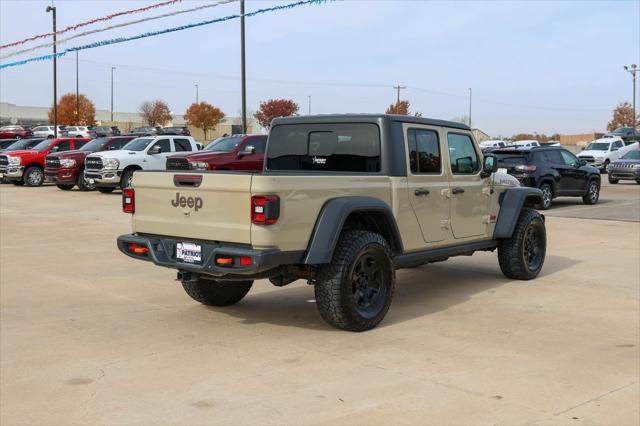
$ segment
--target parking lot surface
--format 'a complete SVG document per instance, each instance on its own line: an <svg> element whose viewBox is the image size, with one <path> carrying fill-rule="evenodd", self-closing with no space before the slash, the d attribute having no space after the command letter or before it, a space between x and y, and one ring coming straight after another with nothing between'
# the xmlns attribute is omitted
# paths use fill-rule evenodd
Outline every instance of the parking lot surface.
<svg viewBox="0 0 640 426"><path fill-rule="evenodd" d="M130 216L120 213L120 194L63 192L54 187L27 188L4 185L0 186L0 424L359 424L598 424L639 425L640 325L640 226L637 221L640 185L626 184L612 188L604 184L601 206L583 206L580 199L564 199L546 213L549 247L541 277L528 283L509 280L500 273L495 253L480 253L397 273L397 293L385 322L367 333L341 332L326 325L315 309L312 288L301 281L281 289L261 280L241 303L229 308L206 308L185 296L172 271L127 258L116 250L115 237L130 231Z"/></svg>

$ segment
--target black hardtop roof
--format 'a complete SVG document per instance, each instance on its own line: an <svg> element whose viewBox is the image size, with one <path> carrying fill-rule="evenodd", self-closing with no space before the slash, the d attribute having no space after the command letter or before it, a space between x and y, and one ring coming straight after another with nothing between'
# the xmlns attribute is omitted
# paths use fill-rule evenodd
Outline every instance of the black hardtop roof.
<svg viewBox="0 0 640 426"><path fill-rule="evenodd" d="M396 122L402 122L420 124L452 128L470 131L469 126L458 122L405 115L377 114L339 114L313 115L277 118L273 120L272 125L291 124L334 123L361 122L369 122L373 123L377 122L381 119L387 119Z"/></svg>
<svg viewBox="0 0 640 426"><path fill-rule="evenodd" d="M511 154L516 155L520 154L524 155L528 154L533 151L538 151L555 150L564 149L560 146L540 146L538 147L530 147L524 148L508 147L497 149L490 152L492 154Z"/></svg>

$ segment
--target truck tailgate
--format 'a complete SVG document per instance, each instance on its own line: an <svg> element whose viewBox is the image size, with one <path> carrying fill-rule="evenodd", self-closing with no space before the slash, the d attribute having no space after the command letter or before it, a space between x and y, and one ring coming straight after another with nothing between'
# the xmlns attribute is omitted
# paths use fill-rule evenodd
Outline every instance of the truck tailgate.
<svg viewBox="0 0 640 426"><path fill-rule="evenodd" d="M251 244L250 232L251 228L250 211L251 185L252 175L236 173L207 173L197 174L173 172L135 172L132 185L135 191L135 212L133 216L133 232L178 237L188 239L196 239ZM201 182L197 184L190 180L200 178Z"/></svg>

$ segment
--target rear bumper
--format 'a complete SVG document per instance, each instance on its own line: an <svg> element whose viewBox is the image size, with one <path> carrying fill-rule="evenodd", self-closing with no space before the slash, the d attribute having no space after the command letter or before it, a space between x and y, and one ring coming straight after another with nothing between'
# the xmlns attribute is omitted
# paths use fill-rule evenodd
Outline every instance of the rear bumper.
<svg viewBox="0 0 640 426"><path fill-rule="evenodd" d="M50 182L56 183L67 184L75 183L77 178L77 169L66 169L62 168L58 169L49 169L45 168L45 181Z"/></svg>
<svg viewBox="0 0 640 426"><path fill-rule="evenodd" d="M304 251L293 251L285 252L275 249L254 249L248 246L226 243L220 243L209 241L198 241L161 236L149 235L126 234L117 238L118 249L127 256L140 260L150 261L159 266L200 274L204 274L226 279L241 278L265 278L269 276L268 272L274 270L280 266L300 264L304 255ZM201 262L196 264L182 262L176 258L176 245L183 242L195 243L202 247ZM245 266L236 265L230 266L224 266L216 265L215 258L220 255L237 257L246 256L253 258L251 265ZM135 254L127 247L132 243L145 246L150 250L146 255Z"/></svg>

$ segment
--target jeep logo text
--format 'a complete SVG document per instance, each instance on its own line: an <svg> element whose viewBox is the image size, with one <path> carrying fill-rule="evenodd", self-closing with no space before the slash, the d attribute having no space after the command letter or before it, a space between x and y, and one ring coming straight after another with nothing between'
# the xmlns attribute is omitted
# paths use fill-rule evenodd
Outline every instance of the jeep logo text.
<svg viewBox="0 0 640 426"><path fill-rule="evenodd" d="M203 206L203 202L202 198L198 197L189 197L181 196L177 191L175 200L170 201L173 207L185 207L194 208L196 212Z"/></svg>

